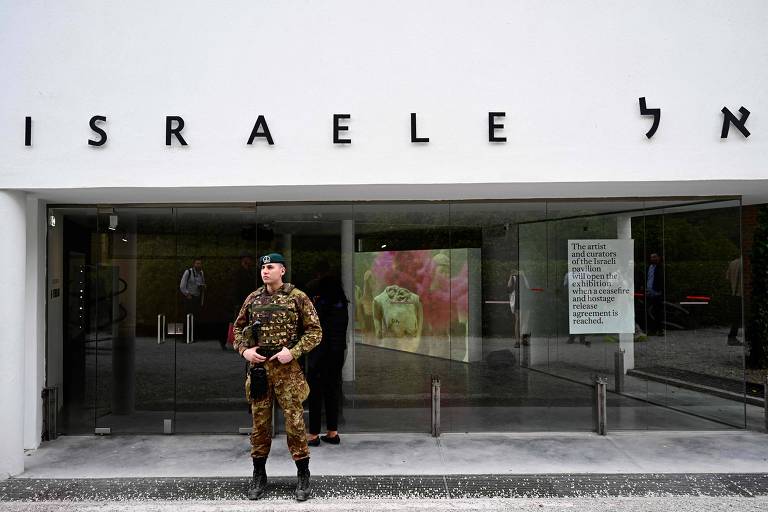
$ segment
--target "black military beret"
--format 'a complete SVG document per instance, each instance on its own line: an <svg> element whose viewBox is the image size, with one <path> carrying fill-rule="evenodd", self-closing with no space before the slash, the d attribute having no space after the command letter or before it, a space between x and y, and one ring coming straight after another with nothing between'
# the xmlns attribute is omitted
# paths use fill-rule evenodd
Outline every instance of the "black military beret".
<svg viewBox="0 0 768 512"><path fill-rule="evenodd" d="M259 258L260 265L264 265L270 263L279 263L285 265L285 260L283 256L279 253L270 253Z"/></svg>

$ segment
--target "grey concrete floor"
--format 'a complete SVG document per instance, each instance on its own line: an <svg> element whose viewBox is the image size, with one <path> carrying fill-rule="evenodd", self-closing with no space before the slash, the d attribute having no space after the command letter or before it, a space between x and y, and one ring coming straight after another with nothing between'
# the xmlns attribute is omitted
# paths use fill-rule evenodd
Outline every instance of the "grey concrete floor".
<svg viewBox="0 0 768 512"><path fill-rule="evenodd" d="M591 423L591 385L593 373L612 374L616 343L604 336L589 336L592 345L567 344L567 335L553 338L532 338L532 345L547 347L548 359L531 366L536 372L518 367L522 349L512 349L518 361L494 370L487 362L465 364L393 350L381 349L357 343L357 380L345 384L345 400L341 428L346 432L429 431L430 376L439 374L447 431L566 431L589 430ZM135 414L116 416L111 413L113 377L110 340L98 342L98 365L91 345L85 379L98 395L66 409L61 416L62 431L71 434L93 432L95 414L97 427L111 427L114 432L161 433L164 419L173 419L177 432L233 433L250 424L242 390L243 363L231 353L222 352L215 340L157 345L154 338L137 338L135 376ZM761 408L703 393L627 376L624 395L610 394L609 414L614 414L612 425L624 429L707 430L760 425ZM672 332L662 337L651 337L635 346L636 369L661 365L729 378L743 378L743 347L727 346L723 329ZM514 344L510 338L485 339L488 349L509 349ZM387 422L381 420L385 408L390 413ZM94 399L99 405L96 412L89 405Z"/></svg>
<svg viewBox="0 0 768 512"><path fill-rule="evenodd" d="M443 475L472 474L567 474L599 473L616 474L658 473L768 473L768 435L746 431L723 431L719 432L621 432L602 437L591 433L503 434L448 434L435 438L422 434L342 434L342 444L335 446L323 444L311 450L311 468L314 475ZM27 452L24 472L16 478L103 478L247 476L252 469L248 452L248 436L228 435L136 436L66 436L43 444L39 449ZM274 439L267 469L271 476L295 476L295 467L290 458L283 435Z"/></svg>

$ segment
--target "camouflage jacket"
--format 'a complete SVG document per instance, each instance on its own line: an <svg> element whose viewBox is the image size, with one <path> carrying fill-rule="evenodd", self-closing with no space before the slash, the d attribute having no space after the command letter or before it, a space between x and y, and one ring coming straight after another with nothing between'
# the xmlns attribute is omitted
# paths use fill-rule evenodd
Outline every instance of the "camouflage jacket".
<svg viewBox="0 0 768 512"><path fill-rule="evenodd" d="M260 287L245 299L233 327L234 339L233 346L241 355L245 349L256 345L252 325L257 319L260 323L256 336L258 346L288 346L293 345L290 351L295 359L315 348L321 342L322 332L318 316L312 303L306 294L291 284L286 283L273 294L268 293L265 286ZM302 330L301 339L296 339L299 335Z"/></svg>

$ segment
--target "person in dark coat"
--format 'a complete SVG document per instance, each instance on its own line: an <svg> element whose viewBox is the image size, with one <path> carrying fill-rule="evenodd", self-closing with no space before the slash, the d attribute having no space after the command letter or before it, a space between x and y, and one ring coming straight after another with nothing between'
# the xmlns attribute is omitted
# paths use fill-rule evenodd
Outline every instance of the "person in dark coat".
<svg viewBox="0 0 768 512"><path fill-rule="evenodd" d="M237 316L244 301L253 290L257 288L257 276L254 270L254 259L251 253L245 252L240 252L240 263L237 269L232 276L231 291L231 301L230 308L233 312L232 319Z"/></svg>
<svg viewBox="0 0 768 512"><path fill-rule="evenodd" d="M254 269L255 264L253 255L249 252L241 250L238 268L232 274L229 290L228 301L228 308L229 312L226 325L220 329L222 336L219 341L222 350L228 351L227 344L232 342L231 333L227 330L232 328L232 321L238 316L241 306L250 293L258 287L257 279L257 275Z"/></svg>
<svg viewBox="0 0 768 512"><path fill-rule="evenodd" d="M656 252L649 255L649 264L647 269L645 293L646 300L647 332L650 335L662 335L664 331L664 268L660 257Z"/></svg>
<svg viewBox="0 0 768 512"><path fill-rule="evenodd" d="M324 267L319 276L307 285L307 291L315 306L319 317L323 333L321 343L307 355L307 371L310 388L309 403L309 426L308 445L317 447L321 441L331 444L340 444L340 438L338 431L338 416L341 394L341 374L345 359L348 321L348 300L339 279ZM321 408L325 407L327 434L320 437L321 423Z"/></svg>

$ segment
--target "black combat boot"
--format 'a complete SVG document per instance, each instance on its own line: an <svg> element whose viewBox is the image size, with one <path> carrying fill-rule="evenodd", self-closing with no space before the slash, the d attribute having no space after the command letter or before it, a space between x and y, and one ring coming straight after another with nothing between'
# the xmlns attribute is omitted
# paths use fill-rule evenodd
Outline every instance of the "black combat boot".
<svg viewBox="0 0 768 512"><path fill-rule="evenodd" d="M298 470L297 473L298 480L295 494L297 501L306 501L310 496L310 480L309 461L309 457L308 457L295 461Z"/></svg>
<svg viewBox="0 0 768 512"><path fill-rule="evenodd" d="M254 468L252 480L248 490L248 498L251 500L258 500L263 496L266 490L267 482L267 476L265 466L267 458L265 457L261 457L257 458L253 458L253 464Z"/></svg>

